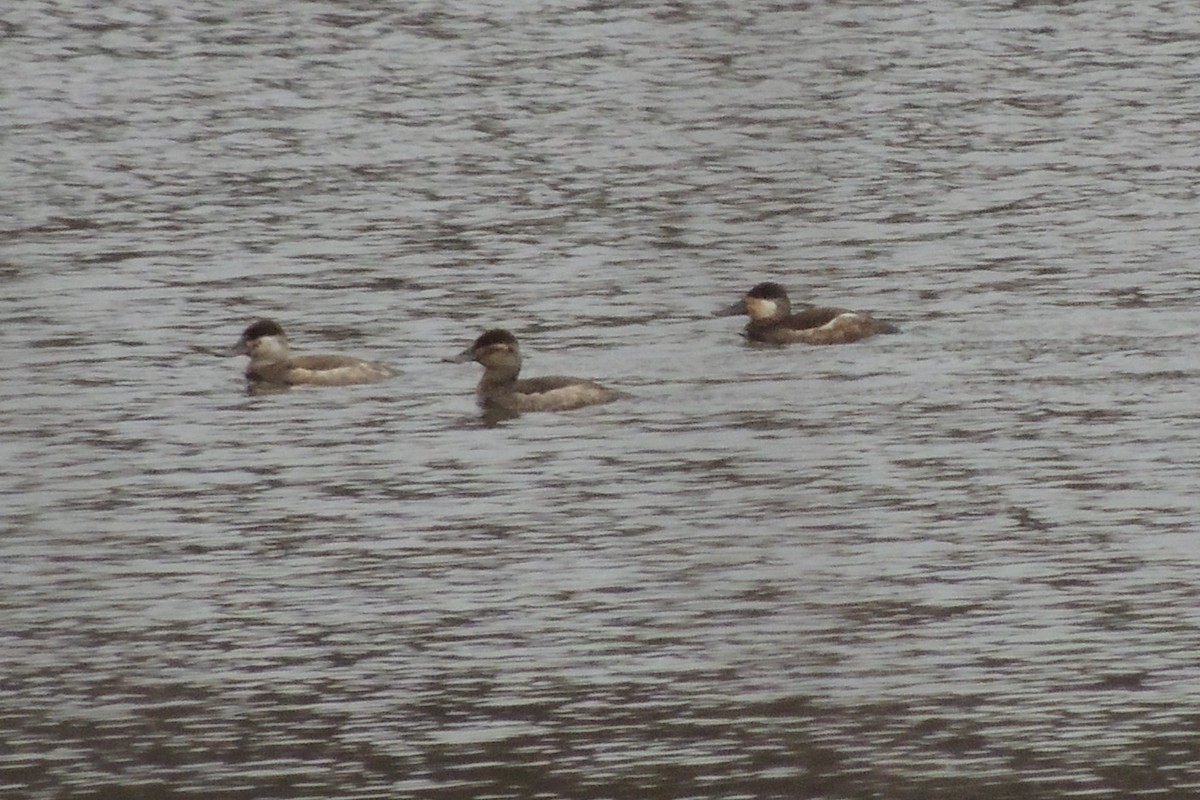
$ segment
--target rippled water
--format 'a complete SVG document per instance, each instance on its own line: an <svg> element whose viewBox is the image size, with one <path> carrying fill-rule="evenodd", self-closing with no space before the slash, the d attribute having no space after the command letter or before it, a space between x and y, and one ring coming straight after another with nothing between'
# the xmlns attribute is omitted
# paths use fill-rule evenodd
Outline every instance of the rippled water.
<svg viewBox="0 0 1200 800"><path fill-rule="evenodd" d="M1200 636L1195 241L1200 92L1194 73L1200 19L1182 2L638 3L117 2L81 8L30 0L0 13L2 409L4 535L0 539L0 796L25 798L424 797L1193 798L1200 792ZM594 376L633 395L612 406L482 425L471 399L478 368L440 362L492 325L522 336L528 372ZM763 278L783 281L798 298L863 308L902 325L904 333L845 347L754 349L712 311ZM222 355L250 318L276 316L301 350L348 352L394 363L404 375L384 384L247 397L239 361Z"/></svg>

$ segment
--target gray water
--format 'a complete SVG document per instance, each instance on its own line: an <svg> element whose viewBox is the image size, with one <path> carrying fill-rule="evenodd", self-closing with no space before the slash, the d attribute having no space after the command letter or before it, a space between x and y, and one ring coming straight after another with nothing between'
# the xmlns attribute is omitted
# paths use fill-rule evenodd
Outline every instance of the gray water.
<svg viewBox="0 0 1200 800"><path fill-rule="evenodd" d="M1200 791L1200 547L1197 543L1197 170L1200 165L1200 18L1188 3L1004 2L470 3L152 1L78 4L23 0L0 13L0 391L3 521L0 554L0 796L18 798L1194 798ZM483 424L471 398L479 368L441 362L494 325L521 336L528 373L594 377L631 395L604 407ZM796 299L869 310L904 332L842 347L753 348L712 311L766 278L786 283ZM386 383L249 397L228 346L258 316L279 318L301 351L350 353L395 364L404 374Z"/></svg>

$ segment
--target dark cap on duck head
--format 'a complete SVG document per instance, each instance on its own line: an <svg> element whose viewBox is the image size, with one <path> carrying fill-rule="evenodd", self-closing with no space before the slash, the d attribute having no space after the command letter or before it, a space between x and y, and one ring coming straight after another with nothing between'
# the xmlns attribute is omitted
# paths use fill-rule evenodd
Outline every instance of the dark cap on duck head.
<svg viewBox="0 0 1200 800"><path fill-rule="evenodd" d="M787 293L783 286L778 283L772 282L762 282L751 288L747 294L750 298L775 300L787 297Z"/></svg>
<svg viewBox="0 0 1200 800"><path fill-rule="evenodd" d="M519 349L516 337L508 331L503 329L491 329L482 334L466 349L456 356L445 358L446 361L459 363L474 360L479 351L489 347L498 346L507 346L514 349Z"/></svg>
<svg viewBox="0 0 1200 800"><path fill-rule="evenodd" d="M259 319L246 328L242 337L244 340L249 341L268 336L285 336L284 332L281 326L273 320L267 319Z"/></svg>
<svg viewBox="0 0 1200 800"><path fill-rule="evenodd" d="M232 355L245 355L249 353L249 343L265 337L286 337L282 328L277 322L269 319L259 319L247 327L238 341L228 352Z"/></svg>

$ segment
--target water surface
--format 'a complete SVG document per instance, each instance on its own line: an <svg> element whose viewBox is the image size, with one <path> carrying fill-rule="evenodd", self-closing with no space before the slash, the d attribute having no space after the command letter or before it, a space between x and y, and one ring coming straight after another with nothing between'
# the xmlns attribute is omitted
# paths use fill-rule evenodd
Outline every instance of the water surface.
<svg viewBox="0 0 1200 800"><path fill-rule="evenodd" d="M34 0L0 14L0 124L4 145L0 271L3 492L0 794L33 798L394 797L1192 798L1200 788L1197 484L1195 188L1200 100L1194 65L1200 22L1182 3L550 3L160 2L73 9ZM470 398L478 367L440 362L494 325L521 336L528 374L578 373L627 390L630 399L591 410L483 425ZM798 299L865 309L901 325L904 333L844 347L750 348L714 310L765 278L784 282ZM357 353L404 370L386 384L249 397L226 347L258 316L279 318L300 350Z"/></svg>

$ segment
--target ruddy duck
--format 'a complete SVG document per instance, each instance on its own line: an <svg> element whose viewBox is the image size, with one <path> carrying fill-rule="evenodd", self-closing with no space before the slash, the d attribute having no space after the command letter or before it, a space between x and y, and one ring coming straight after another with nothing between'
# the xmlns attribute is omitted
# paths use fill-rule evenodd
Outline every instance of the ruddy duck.
<svg viewBox="0 0 1200 800"><path fill-rule="evenodd" d="M267 384L282 387L301 384L331 386L368 383L377 381L396 375L395 370L383 364L340 355L291 355L287 338L281 326L273 320L261 319L247 327L233 350L234 354L249 355L251 360L244 373L251 384Z"/></svg>
<svg viewBox="0 0 1200 800"><path fill-rule="evenodd" d="M740 300L731 306L718 312L720 316L747 314L750 319L745 329L745 336L752 341L775 344L783 344L800 342L812 344L834 344L855 342L877 334L898 332L898 328L890 323L880 321L862 313L834 307L808 307L795 314L791 314L791 306L785 289L779 283L765 282L755 286Z"/></svg>
<svg viewBox="0 0 1200 800"><path fill-rule="evenodd" d="M507 330L493 329L481 334L471 346L458 355L445 360L459 363L475 360L486 368L477 388L477 402L486 411L509 416L528 411L563 411L610 402L620 397L621 393L586 379L556 376L525 379L518 379L521 363L521 356L517 338Z"/></svg>

